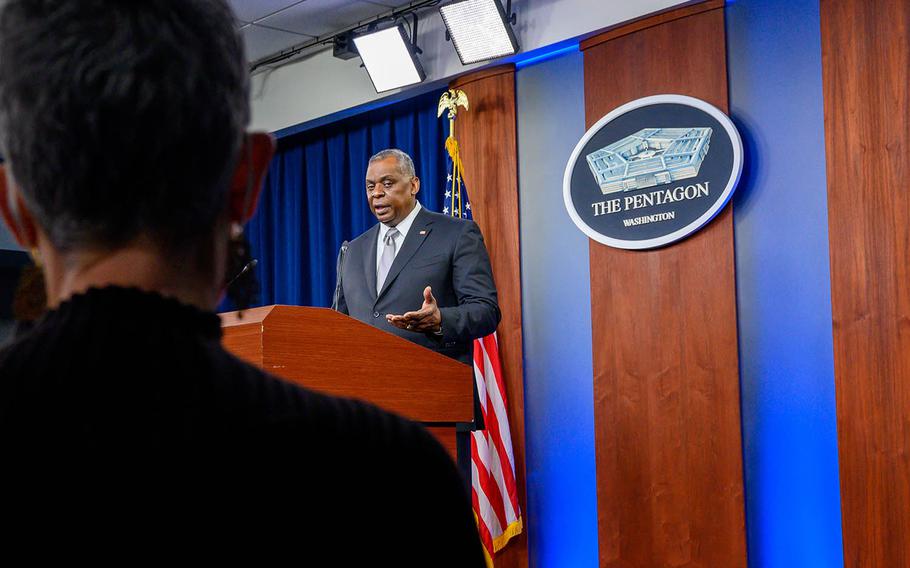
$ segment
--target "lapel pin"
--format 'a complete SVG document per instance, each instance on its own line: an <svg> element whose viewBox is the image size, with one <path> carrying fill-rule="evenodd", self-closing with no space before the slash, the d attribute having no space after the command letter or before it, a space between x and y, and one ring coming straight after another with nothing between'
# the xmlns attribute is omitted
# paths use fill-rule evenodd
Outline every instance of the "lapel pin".
<svg viewBox="0 0 910 568"><path fill-rule="evenodd" d="M425 230L421 230L419 233L419 235L424 235L428 232Z"/></svg>

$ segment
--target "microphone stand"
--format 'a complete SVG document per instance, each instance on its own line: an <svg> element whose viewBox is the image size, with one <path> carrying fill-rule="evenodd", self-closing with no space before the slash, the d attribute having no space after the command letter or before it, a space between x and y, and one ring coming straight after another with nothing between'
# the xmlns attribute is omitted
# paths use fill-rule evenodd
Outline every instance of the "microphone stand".
<svg viewBox="0 0 910 568"><path fill-rule="evenodd" d="M340 300L342 289L342 275L344 260L349 245L348 241L344 241L340 248L336 263L336 285L333 296L332 308L334 311L338 311L338 305Z"/></svg>

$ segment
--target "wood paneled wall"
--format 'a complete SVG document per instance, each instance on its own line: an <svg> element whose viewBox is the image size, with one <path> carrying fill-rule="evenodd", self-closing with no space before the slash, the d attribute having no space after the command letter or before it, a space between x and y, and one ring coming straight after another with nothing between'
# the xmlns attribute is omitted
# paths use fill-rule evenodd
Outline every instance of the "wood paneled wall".
<svg viewBox="0 0 910 568"><path fill-rule="evenodd" d="M910 269L910 192L907 187L910 166L910 4L907 0L820 0L821 24L834 352L845 567L853 568L910 566Z"/></svg>
<svg viewBox="0 0 910 568"><path fill-rule="evenodd" d="M662 249L642 252L613 249L590 240L599 547L600 566L619 567L686 566L736 568L746 565L732 214L730 205L707 226L692 237ZM582 43L584 54L586 120L589 127L613 108L640 97L666 93L691 95L727 111L727 88L723 2L713 0L667 12L613 29Z"/></svg>
<svg viewBox="0 0 910 568"><path fill-rule="evenodd" d="M526 505L524 403L521 323L521 300L515 78L515 66L509 65L479 71L461 77L452 82L451 87L464 90L469 98L470 110L460 112L456 121L456 137L459 141L465 169L465 181L475 220L481 228L491 259L502 315L498 331L501 358L507 389L508 407L520 501L526 528L529 522ZM513 539L496 558L496 568L515 568L528 566L527 527L523 534Z"/></svg>

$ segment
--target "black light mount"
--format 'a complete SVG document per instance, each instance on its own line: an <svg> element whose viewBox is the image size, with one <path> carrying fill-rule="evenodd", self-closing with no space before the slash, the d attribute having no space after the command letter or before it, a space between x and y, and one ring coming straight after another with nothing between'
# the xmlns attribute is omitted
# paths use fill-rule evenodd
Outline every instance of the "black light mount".
<svg viewBox="0 0 910 568"><path fill-rule="evenodd" d="M349 31L335 36L333 38L333 56L343 60L348 60L360 56L353 41L354 33Z"/></svg>

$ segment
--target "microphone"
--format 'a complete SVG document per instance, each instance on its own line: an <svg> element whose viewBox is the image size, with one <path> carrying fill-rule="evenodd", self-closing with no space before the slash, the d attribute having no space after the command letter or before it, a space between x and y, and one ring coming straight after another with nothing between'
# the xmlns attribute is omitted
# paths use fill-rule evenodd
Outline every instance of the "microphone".
<svg viewBox="0 0 910 568"><path fill-rule="evenodd" d="M250 270L254 268L258 263L258 259L252 259L250 262L246 263L242 269L227 283L226 287L228 287L234 283L238 279Z"/></svg>
<svg viewBox="0 0 910 568"><path fill-rule="evenodd" d="M344 241L341 246L338 255L336 263L336 287L333 296L332 309L338 312L338 306L342 290L342 276L344 260L349 245L349 241Z"/></svg>

